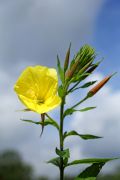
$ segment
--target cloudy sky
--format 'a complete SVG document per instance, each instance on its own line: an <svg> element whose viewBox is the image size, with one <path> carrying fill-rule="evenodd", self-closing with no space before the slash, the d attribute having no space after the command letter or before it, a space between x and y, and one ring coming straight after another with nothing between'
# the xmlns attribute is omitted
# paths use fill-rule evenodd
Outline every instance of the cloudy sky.
<svg viewBox="0 0 120 180"><path fill-rule="evenodd" d="M97 105L97 109L83 114L76 113L69 121L65 122L65 129L74 129L82 133L93 133L97 135L104 136L104 139L84 142L78 138L69 138L66 142L66 147L71 147L71 159L90 157L115 157L120 156L120 119L119 121L120 113L119 109L120 103L120 79L119 75L120 67L120 63L119 59L120 55L120 25L119 21L120 15L120 2L116 0L65 0L25 0L1 0L0 3L0 59L0 101L1 99L0 112L1 116L0 121L0 150L11 149L16 149L22 154L24 159L34 165L36 172L41 175L45 175L47 171L51 177L59 173L55 171L54 167L45 163L49 159L55 156L54 149L58 144L58 138L56 130L52 128L46 128L43 137L39 139L40 131L40 127L27 124L20 121L20 118L30 118L34 120L39 120L39 116L34 113L30 113L16 112L16 110L22 109L23 105L19 102L16 95L13 90L14 84L23 69L27 66L39 64L52 67L56 67L56 55L59 54L62 62L70 42L72 42L71 57L85 42L91 45L95 48L99 55L98 59L104 56L104 60L101 65L91 79L100 80L106 75L116 71L119 73L108 83L108 85L92 99L87 102L82 106ZM75 93L74 95L68 98L68 104L72 103L74 99L78 100ZM60 110L58 109L50 113L52 116L57 118L56 113ZM73 167L68 169L68 173L75 171ZM110 162L110 165L106 165L106 170L113 166ZM119 162L115 161L114 166Z"/></svg>

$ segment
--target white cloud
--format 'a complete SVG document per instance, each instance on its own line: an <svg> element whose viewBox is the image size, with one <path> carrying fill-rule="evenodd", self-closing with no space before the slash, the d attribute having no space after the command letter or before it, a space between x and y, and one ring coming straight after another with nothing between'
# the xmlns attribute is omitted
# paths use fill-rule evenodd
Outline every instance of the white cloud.
<svg viewBox="0 0 120 180"><path fill-rule="evenodd" d="M77 152L79 151L79 158L84 157L119 157L120 141L119 136L120 138L120 113L119 109L120 105L120 91L113 91L108 82L108 85L107 85L100 90L96 95L81 105L78 109L82 107L91 106L97 106L97 108L91 111L80 113L75 113L72 117L70 121L69 128L75 130L80 133L87 134L92 134L105 137L103 139L84 141L76 137L71 139L68 139L67 144L70 145L71 149L75 149L75 146ZM113 165L120 163L117 161L111 163L105 166L107 167L104 169L109 171L113 169ZM90 78L93 80L97 79L98 76L99 81L104 76L101 74L95 74ZM73 152L72 159L74 156L74 159L78 158L78 152L77 155ZM78 99L78 92L77 94L76 93ZM79 150L78 149L79 146Z"/></svg>
<svg viewBox="0 0 120 180"><path fill-rule="evenodd" d="M63 55L71 40L73 44L73 50L79 48L80 44L90 37L93 31L96 18L103 4L103 0L80 0L73 1L71 0L63 1L33 0L13 0L9 1L0 2L0 19L1 23L0 38L0 64L2 69L0 69L0 82L1 86L0 97L1 102L0 107L1 120L0 121L0 150L8 148L14 148L20 151L23 155L24 159L34 164L37 171L41 174L45 174L49 171L50 176L55 175L54 167L50 165L43 163L54 156L54 149L57 145L57 136L53 134L57 132L50 128L46 129L42 139L39 138L40 130L40 126L34 126L24 123L19 120L21 118L27 118L39 120L39 116L32 113L20 113L15 111L23 108L13 91L13 87L16 79L25 66L38 63L38 64L51 65L55 64L55 57L58 52ZM83 149L79 149L79 144L73 148L71 143L72 154L71 159L78 158L83 156ZM87 128L91 132L91 127L85 127L85 123L83 121L80 125L84 132ZM77 116L74 125L71 123L70 128L76 128L78 122L79 123ZM109 95L113 97L109 87L106 91ZM103 128L100 122L101 129L99 130L99 134ZM80 119L84 119L84 115L81 115ZM53 112L54 117L57 114ZM98 132L94 127L96 133ZM118 97L116 94L116 100Z"/></svg>
<svg viewBox="0 0 120 180"><path fill-rule="evenodd" d="M50 0L52 1L44 0L25 0L27 1L20 0L16 1L12 0L10 1L1 2L0 13L1 28L0 33L0 49L1 65L4 67L8 66L10 70L14 65L24 64L27 60L28 65L37 63L42 64L43 62L47 65L55 65L56 59L56 55L58 52L63 55L70 42L71 41L75 49L79 48L80 44L87 40L91 39L94 28L95 21L99 12L102 7L104 0L97 0L83 0L79 1L79 0L74 1L70 0L65 1L63 0Z"/></svg>

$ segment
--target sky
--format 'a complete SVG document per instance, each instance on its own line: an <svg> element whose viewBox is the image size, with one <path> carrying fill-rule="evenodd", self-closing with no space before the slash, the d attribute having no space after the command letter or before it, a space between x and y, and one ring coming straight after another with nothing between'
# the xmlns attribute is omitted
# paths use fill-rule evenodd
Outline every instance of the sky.
<svg viewBox="0 0 120 180"><path fill-rule="evenodd" d="M65 122L65 129L74 129L81 133L92 133L104 137L103 139L91 141L83 141L78 138L69 138L66 141L66 147L70 147L71 151L71 160L73 159L89 157L119 157L120 155L119 148L120 150L120 119L119 121L120 113L119 109L120 101L120 83L118 83L120 79L119 73L120 69L120 63L119 59L120 55L120 25L119 21L120 15L120 2L116 0L65 0L25 0L10 0L0 0L0 22L1 26L0 31L0 82L1 86L0 91L0 98L1 102L0 107L0 112L1 116L0 121L0 151L7 149L16 149L21 153L25 161L33 164L37 174L46 175L46 171L52 179L59 173L53 166L44 163L55 156L54 149L58 144L58 138L56 130L51 127L46 128L42 138L39 137L40 133L40 126L33 126L20 121L20 118L39 120L39 115L34 113L30 113L16 112L24 107L18 99L13 89L15 83L20 74L27 66L36 65L42 65L56 68L56 55L59 54L62 63L64 59L65 54L70 42L72 42L71 59L83 44L89 44L95 48L98 55L98 60L104 57L104 60L94 75L91 76L90 80L101 80L104 76L117 71L117 75L92 99L85 103L83 107L91 105L98 106L95 110L84 113L77 113L73 115L69 121ZM104 167L105 171L112 170L112 168L119 164L119 160L108 164ZM69 105L78 98L79 90L77 93L68 98ZM69 174L72 173L79 172L80 167L78 165L78 169L71 167L65 172ZM50 112L51 116L58 119L59 108Z"/></svg>

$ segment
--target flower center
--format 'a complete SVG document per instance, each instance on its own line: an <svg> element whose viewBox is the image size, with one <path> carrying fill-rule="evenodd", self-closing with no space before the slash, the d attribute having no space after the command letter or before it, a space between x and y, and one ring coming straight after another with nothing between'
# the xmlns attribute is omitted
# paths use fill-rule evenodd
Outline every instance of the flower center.
<svg viewBox="0 0 120 180"><path fill-rule="evenodd" d="M43 104L44 102L44 100L42 99L38 99L37 102L39 104Z"/></svg>

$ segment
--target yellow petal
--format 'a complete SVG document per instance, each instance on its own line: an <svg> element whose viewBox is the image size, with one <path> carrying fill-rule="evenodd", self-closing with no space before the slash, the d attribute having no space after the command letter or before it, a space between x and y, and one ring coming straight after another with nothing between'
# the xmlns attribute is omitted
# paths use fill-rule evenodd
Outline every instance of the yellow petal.
<svg viewBox="0 0 120 180"><path fill-rule="evenodd" d="M47 112L52 109L56 107L60 104L61 100L59 96L57 96L58 84L58 80L57 73L55 69L49 68L43 66L39 66L31 67L32 66L28 67L23 71L21 75L18 79L16 83L14 88L19 98L26 107L34 111L39 113L43 113Z"/></svg>

